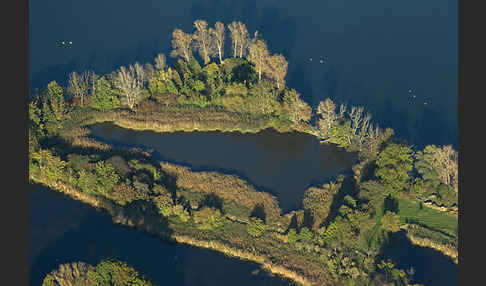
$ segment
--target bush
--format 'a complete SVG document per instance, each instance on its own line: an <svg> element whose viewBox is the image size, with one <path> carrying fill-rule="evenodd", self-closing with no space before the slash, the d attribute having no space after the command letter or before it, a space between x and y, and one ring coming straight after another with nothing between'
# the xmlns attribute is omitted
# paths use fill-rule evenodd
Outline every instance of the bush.
<svg viewBox="0 0 486 286"><path fill-rule="evenodd" d="M297 235L296 230L293 228L289 229L289 230L287 234L287 241L291 244L292 244L296 243L298 238Z"/></svg>
<svg viewBox="0 0 486 286"><path fill-rule="evenodd" d="M231 95L229 96L236 95L246 95L248 92L248 90L246 86L242 83L231 83L231 84L227 86L225 91L227 95Z"/></svg>
<svg viewBox="0 0 486 286"><path fill-rule="evenodd" d="M385 215L381 218L381 224L383 229L389 232L396 232L400 230L399 223L399 216L394 213L390 211L387 211Z"/></svg>
<svg viewBox="0 0 486 286"><path fill-rule="evenodd" d="M222 224L223 220L221 213L218 209L204 206L201 210L194 211L193 217L194 221L194 222L198 224L197 228L204 230L212 229Z"/></svg>
<svg viewBox="0 0 486 286"><path fill-rule="evenodd" d="M104 111L114 109L120 107L120 100L115 94L110 84L105 78L106 77L101 77L97 83L97 91L92 97L92 107L99 110Z"/></svg>
<svg viewBox="0 0 486 286"><path fill-rule="evenodd" d="M249 235L253 237L259 237L263 235L265 231L265 225L262 220L256 217L251 217L249 222L247 225L246 229Z"/></svg>
<svg viewBox="0 0 486 286"><path fill-rule="evenodd" d="M313 238L313 234L307 227L303 227L300 231L298 236L299 240L303 242L308 243L312 242Z"/></svg>

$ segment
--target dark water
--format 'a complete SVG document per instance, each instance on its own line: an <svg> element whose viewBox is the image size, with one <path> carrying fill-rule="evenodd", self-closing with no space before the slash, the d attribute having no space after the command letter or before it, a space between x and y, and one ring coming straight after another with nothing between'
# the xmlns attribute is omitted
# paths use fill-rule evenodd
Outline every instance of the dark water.
<svg viewBox="0 0 486 286"><path fill-rule="evenodd" d="M415 272L414 276L415 282L428 286L454 285L458 285L458 265L454 263L451 259L443 255L440 252L430 248L424 248L410 243L404 231L399 231L393 238L389 245L383 249L383 259L392 259L395 263L397 268L404 269L414 268Z"/></svg>
<svg viewBox="0 0 486 286"><path fill-rule="evenodd" d="M371 112L382 127L393 127L399 136L419 147L429 144L452 144L457 147L458 136L457 111L457 0L363 1L359 0L341 1L248 0L128 1L90 0L82 1L30 0L30 88L44 88L51 79L65 83L68 73L74 70L92 69L99 73L106 73L135 61L151 62L158 52L170 54L171 33L176 27L188 32L193 32L192 22L197 19L206 19L212 26L217 19L227 24L235 19L245 22L251 35L257 29L267 42L272 53L281 53L289 60L287 84L301 92L305 100L313 106L326 97L356 105L361 105ZM72 41L73 45L62 45L60 41ZM174 59L168 57L169 63Z"/></svg>
<svg viewBox="0 0 486 286"><path fill-rule="evenodd" d="M168 243L139 231L114 224L108 214L96 211L95 209L61 194L38 185L31 185L30 200L30 233L31 237L30 278L30 285L34 286L41 285L42 281L46 274L57 268L59 264L76 261L82 261L94 265L103 259L111 257L125 261L141 272L152 278L155 283L159 285L203 286L231 285L288 286L292 283L269 275L262 271L255 275L250 272L258 268L257 264L229 258L217 252L188 246Z"/></svg>
<svg viewBox="0 0 486 286"><path fill-rule="evenodd" d="M255 134L251 134L212 132L192 132L158 133L150 131L137 131L121 128L109 123L101 123L91 127L91 136L101 141L132 146L147 146L153 148L156 152L155 157L179 164L189 166L194 170L215 170L219 172L239 175L260 189L272 193L277 197L281 206L284 211L300 208L304 192L311 185L325 182L337 175L350 170L356 155L333 146L321 145L315 137L307 134L299 133L279 133L271 128Z"/></svg>

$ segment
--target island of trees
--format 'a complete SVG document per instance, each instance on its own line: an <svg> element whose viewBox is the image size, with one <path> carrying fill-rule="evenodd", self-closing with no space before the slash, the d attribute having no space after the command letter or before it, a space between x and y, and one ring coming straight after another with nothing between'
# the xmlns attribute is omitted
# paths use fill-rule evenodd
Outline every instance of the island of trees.
<svg viewBox="0 0 486 286"><path fill-rule="evenodd" d="M125 262L111 259L106 259L101 261L95 266L80 261L69 263L61 264L57 270L53 270L51 273L47 274L43 281L42 286L103 286L107 285L120 286L134 285L132 286L157 286L146 277L142 275L136 270Z"/></svg>
<svg viewBox="0 0 486 286"><path fill-rule="evenodd" d="M136 227L170 240L214 249L230 255L258 262L266 269L303 285L411 285L413 271L395 268L394 263L380 259L380 248L393 233L403 229L414 243L440 250L457 262L457 206L458 182L457 151L450 146L430 145L419 151L396 136L391 128L382 129L372 122L372 117L362 107L339 105L328 98L318 104L315 111L302 99L297 91L286 86L287 61L282 55L272 54L257 31L251 37L244 23L232 22L226 26L220 21L210 28L204 20L196 20L193 34L177 29L173 32L171 57L178 58L172 67L167 67L165 54L158 54L153 63L135 63L102 76L90 71L70 73L67 88L53 81L29 102L29 179L109 212L115 222ZM274 196L257 190L239 177L211 172L195 172L188 168L166 162L154 161L149 150L133 148L119 148L90 138L88 126L105 120L126 128L163 132L209 130L255 132L271 127L281 132L294 131L310 133L326 144L334 144L358 155L359 160L353 167L354 176L338 176L325 184L311 187L305 193L302 209L283 214ZM227 28L231 39L231 56L224 57Z"/></svg>

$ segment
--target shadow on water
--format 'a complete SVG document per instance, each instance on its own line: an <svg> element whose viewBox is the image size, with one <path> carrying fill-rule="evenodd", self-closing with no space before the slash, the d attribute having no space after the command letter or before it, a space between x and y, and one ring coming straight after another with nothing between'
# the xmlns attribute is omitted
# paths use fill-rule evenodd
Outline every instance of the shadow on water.
<svg viewBox="0 0 486 286"><path fill-rule="evenodd" d="M40 285L46 274L57 268L59 264L77 261L82 261L94 265L109 257L125 261L136 269L150 277L158 285L208 285L228 285L231 280L231 285L291 285L288 281L281 280L262 271L253 276L250 272L258 268L256 264L229 258L217 252L173 243L167 240L170 230L165 219L155 214L153 206L139 201L123 207L113 205L108 206L109 210L100 212L95 209L64 195L37 185L32 185L30 205L31 213L36 219L30 221L30 230L37 230L32 237L34 245L42 242L44 246L30 265L30 285ZM60 225L57 222L67 216L71 219L72 212L64 211L65 205L82 214L82 220L68 227ZM128 219L153 235L114 223L114 221L121 222ZM46 213L38 204L50 207ZM61 227L63 231L56 231L55 227ZM160 234L166 239L160 239Z"/></svg>
<svg viewBox="0 0 486 286"><path fill-rule="evenodd" d="M383 247L380 255L383 260L390 259L395 263L397 268L402 269L410 269L412 266L415 271L413 277L415 283L423 284L426 286L453 285L458 285L458 265L453 262L452 259L444 255L440 252L431 248L422 247L412 244L406 236L405 232L402 230L390 236L388 244Z"/></svg>

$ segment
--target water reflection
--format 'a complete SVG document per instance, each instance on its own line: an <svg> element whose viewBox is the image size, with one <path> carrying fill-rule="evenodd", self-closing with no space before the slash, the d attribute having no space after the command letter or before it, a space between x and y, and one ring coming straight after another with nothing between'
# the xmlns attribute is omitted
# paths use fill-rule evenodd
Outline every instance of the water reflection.
<svg viewBox="0 0 486 286"><path fill-rule="evenodd" d="M212 170L228 174L237 174L248 181L259 189L276 195L283 210L288 211L300 207L304 191L312 184L327 181L331 178L345 171L349 171L356 156L337 147L322 145L312 135L296 133L279 133L274 130L270 129L254 134L247 134L212 132L190 132L158 133L150 131L136 131L115 127L110 123L101 123L91 127L91 135L97 139L111 143L132 146L148 146L156 151L155 156L159 159L189 166L196 171ZM111 131L105 132L106 128Z"/></svg>

